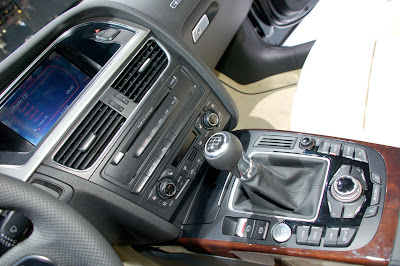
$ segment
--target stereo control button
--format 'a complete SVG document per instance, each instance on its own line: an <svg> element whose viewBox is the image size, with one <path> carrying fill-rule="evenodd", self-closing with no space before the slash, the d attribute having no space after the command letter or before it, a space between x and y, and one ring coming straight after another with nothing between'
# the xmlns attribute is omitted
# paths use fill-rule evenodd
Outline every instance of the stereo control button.
<svg viewBox="0 0 400 266"><path fill-rule="evenodd" d="M353 146L348 145L344 145L343 150L343 157L350 159L354 159L354 153L355 147Z"/></svg>
<svg viewBox="0 0 400 266"><path fill-rule="evenodd" d="M324 141L323 141L319 147L317 152L320 153L324 154L328 154L330 149L331 143L332 142Z"/></svg>
<svg viewBox="0 0 400 266"><path fill-rule="evenodd" d="M339 228L327 228L325 235L324 242L324 246L327 247L336 247L337 245L338 236L339 232Z"/></svg>
<svg viewBox="0 0 400 266"><path fill-rule="evenodd" d="M381 185L381 177L377 174L373 173L372 172L371 177L372 182L376 183L380 185Z"/></svg>
<svg viewBox="0 0 400 266"><path fill-rule="evenodd" d="M354 202L345 204L344 205L344 209L343 218L346 219L350 219L355 217L361 209L362 205L365 201L366 198L365 195L364 195Z"/></svg>
<svg viewBox="0 0 400 266"><path fill-rule="evenodd" d="M172 76L168 83L168 87L171 89L173 89L176 84L177 84L178 78L176 76Z"/></svg>
<svg viewBox="0 0 400 266"><path fill-rule="evenodd" d="M378 185L374 184L373 186L371 202L371 205L378 205L380 201L381 187Z"/></svg>
<svg viewBox="0 0 400 266"><path fill-rule="evenodd" d="M377 206L371 206L366 210L365 215L366 218L373 217L377 214L378 210L379 207Z"/></svg>
<svg viewBox="0 0 400 266"><path fill-rule="evenodd" d="M327 193L328 205L330 213L330 216L333 218L341 218L344 205L344 204L334 199L329 190Z"/></svg>
<svg viewBox="0 0 400 266"><path fill-rule="evenodd" d="M368 163L367 154L365 150L365 149L357 147L355 147L355 153L354 158L355 160L363 162Z"/></svg>
<svg viewBox="0 0 400 266"><path fill-rule="evenodd" d="M350 228L341 228L339 237L337 242L337 246L340 247L348 247L351 243L354 237L355 237L356 229Z"/></svg>
<svg viewBox="0 0 400 266"><path fill-rule="evenodd" d="M330 146L330 149L329 154L335 156L339 156L340 154L341 148L341 144L336 142L332 142Z"/></svg>
<svg viewBox="0 0 400 266"><path fill-rule="evenodd" d="M297 227L296 236L296 243L302 245L306 245L307 243L310 227L308 226L299 226Z"/></svg>
<svg viewBox="0 0 400 266"><path fill-rule="evenodd" d="M322 227L313 227L315 226L311 227L311 231L309 236L307 242L308 245L317 246L321 245L320 244L321 239L322 235L323 229Z"/></svg>

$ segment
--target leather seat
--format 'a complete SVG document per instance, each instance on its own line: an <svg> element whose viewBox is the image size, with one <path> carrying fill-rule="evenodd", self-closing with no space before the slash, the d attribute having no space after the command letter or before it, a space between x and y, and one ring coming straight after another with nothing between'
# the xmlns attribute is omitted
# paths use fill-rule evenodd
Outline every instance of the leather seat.
<svg viewBox="0 0 400 266"><path fill-rule="evenodd" d="M323 35L319 36L304 64L293 103L291 122L291 130L340 137L400 147L400 125L398 117L400 113L400 1L353 1L354 8L358 6L355 2L364 3L363 7L358 13L354 10L346 10L344 14L338 12L336 21L325 21L326 25Z"/></svg>

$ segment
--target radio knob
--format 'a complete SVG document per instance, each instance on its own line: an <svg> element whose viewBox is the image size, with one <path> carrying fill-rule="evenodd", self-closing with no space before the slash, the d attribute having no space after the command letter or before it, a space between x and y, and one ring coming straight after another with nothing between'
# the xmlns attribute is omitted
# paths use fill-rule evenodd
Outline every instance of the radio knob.
<svg viewBox="0 0 400 266"><path fill-rule="evenodd" d="M219 122L219 118L217 114L213 112L209 111L210 112L205 113L203 117L203 123L205 128L210 129L217 126Z"/></svg>
<svg viewBox="0 0 400 266"><path fill-rule="evenodd" d="M175 195L177 191L175 183L170 179L164 179L160 184L158 190L159 194L162 198L167 199L171 198Z"/></svg>

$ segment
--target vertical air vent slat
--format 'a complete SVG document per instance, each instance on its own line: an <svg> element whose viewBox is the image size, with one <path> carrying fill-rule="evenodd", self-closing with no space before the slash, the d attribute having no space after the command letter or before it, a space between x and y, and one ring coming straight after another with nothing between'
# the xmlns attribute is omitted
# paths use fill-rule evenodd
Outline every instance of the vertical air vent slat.
<svg viewBox="0 0 400 266"><path fill-rule="evenodd" d="M119 87L114 87L117 89L122 93L126 93L123 90L127 82L130 80L146 59L146 57L142 55L146 52L149 47L148 45L142 49L136 57L135 57L124 71L124 72L120 74L120 75L114 84L118 84Z"/></svg>
<svg viewBox="0 0 400 266"><path fill-rule="evenodd" d="M294 146L297 139L297 138L290 137L284 136L260 136L256 141L254 145L254 146L274 148L292 149Z"/></svg>
<svg viewBox="0 0 400 266"><path fill-rule="evenodd" d="M100 121L99 121L94 125L96 125L91 132L93 132L96 136L97 141L95 142L98 143L99 141L99 136L102 136L105 132L112 121L116 117L117 113L112 110L111 108L107 108L106 112L103 116L102 114ZM91 145L87 151L80 154L79 158L77 158L73 161L73 165L70 166L77 169L80 169L81 163L86 160L87 160L87 157L91 155L93 150L93 148L94 150L96 145ZM110 113L112 116L110 119ZM111 113L112 111L113 113L112 115Z"/></svg>
<svg viewBox="0 0 400 266"><path fill-rule="evenodd" d="M98 104L85 120L81 123L85 125L81 128L79 128L74 132L77 132L76 137L73 137L72 144L68 145L68 149L59 162L71 168L71 164L76 160L80 153L81 152L77 151L79 147L86 138L87 135L91 132L93 127L97 124L98 120L103 116L106 110L107 109Z"/></svg>
<svg viewBox="0 0 400 266"><path fill-rule="evenodd" d="M113 84L112 87L132 100L136 103L139 103L156 81L168 65L168 58L166 54L155 40L149 40L141 49L116 80Z"/></svg>
<svg viewBox="0 0 400 266"><path fill-rule="evenodd" d="M105 148L123 124L126 119L104 103L100 102L95 105L95 106L89 113L66 141L57 153L54 158L55 161L63 165L76 169L83 170L91 167L101 154ZM83 146L85 149L79 148Z"/></svg>

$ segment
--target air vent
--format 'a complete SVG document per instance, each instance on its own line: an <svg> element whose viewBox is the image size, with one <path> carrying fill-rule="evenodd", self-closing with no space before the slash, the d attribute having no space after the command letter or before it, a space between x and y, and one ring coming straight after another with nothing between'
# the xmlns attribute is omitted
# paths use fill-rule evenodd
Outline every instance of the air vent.
<svg viewBox="0 0 400 266"><path fill-rule="evenodd" d="M276 148L291 149L293 148L297 138L282 136L262 136L257 139L257 140L254 145L255 146L271 148Z"/></svg>
<svg viewBox="0 0 400 266"><path fill-rule="evenodd" d="M146 93L149 90L159 77L166 67L168 63L168 59L166 54L154 40L149 40L141 49L135 57L124 70L113 84L112 87L132 100L136 103L139 103Z"/></svg>
<svg viewBox="0 0 400 266"><path fill-rule="evenodd" d="M125 121L125 118L104 103L100 102L95 105L95 106L79 125L57 153L54 158L55 161L67 167L80 170L84 170L90 168L99 157L105 148L110 142Z"/></svg>

